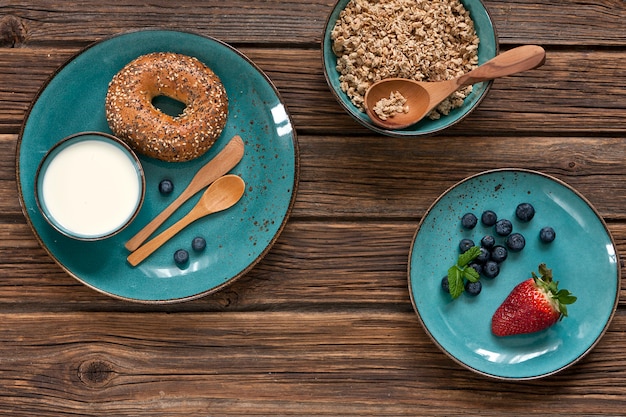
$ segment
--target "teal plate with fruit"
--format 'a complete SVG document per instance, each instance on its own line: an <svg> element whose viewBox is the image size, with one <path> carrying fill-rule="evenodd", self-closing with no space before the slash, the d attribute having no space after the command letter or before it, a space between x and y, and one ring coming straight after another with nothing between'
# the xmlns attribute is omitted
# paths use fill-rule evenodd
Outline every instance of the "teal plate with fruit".
<svg viewBox="0 0 626 417"><path fill-rule="evenodd" d="M616 247L606 225L595 209L581 194L560 180L538 172L518 169L504 169L481 173L463 180L442 194L429 209L420 223L412 244L409 259L408 277L411 300L423 327L438 347L458 363L478 373L500 379L522 380L544 377L563 370L583 358L599 341L607 329L615 311L619 297L620 271ZM515 286L536 272L541 262L551 269L559 287L570 291L579 299L568 307L568 316L547 329L532 334L498 337L491 334L491 317ZM464 292L455 300L442 289L441 281L460 256L459 242L466 237L479 245L483 235L493 235L499 245L505 240L480 222L481 214L486 210L494 210L500 219L507 218L513 223L513 232L519 232L525 237L526 245L519 253L511 251L493 280L481 276L482 290L476 297ZM535 216L527 223L517 219L515 212L518 203L531 203L535 209ZM539 239L539 230L545 226L551 226L557 234L553 242L545 243ZM479 219L475 229L464 228L461 223L462 215L473 212Z"/></svg>
<svg viewBox="0 0 626 417"><path fill-rule="evenodd" d="M121 34L91 45L63 65L44 85L30 108L20 134L16 157L19 194L25 216L41 244L61 267L85 285L113 297L142 303L163 303L189 300L216 291L249 271L269 250L283 229L294 201L298 179L298 151L296 137L290 117L276 89L266 75L244 55L226 44L212 38L184 32L163 30L145 30ZM36 206L34 184L37 167L45 153L64 137L83 131L110 132L105 116L104 101L110 80L124 65L141 55L157 51L169 51L196 57L210 67L221 79L229 97L229 116L221 136L206 154L190 162L168 163L140 156L146 179L146 193L144 203L134 222L118 235L99 242L78 241L63 236L46 223ZM124 243L161 211L185 188L195 173L218 153L234 135L240 135L245 145L243 158L231 172L246 181L245 194L235 206L197 221L174 237L134 269L127 263ZM200 192L177 210L159 230L164 230L188 212L201 196ZM189 263L180 269L172 259L177 249L189 250ZM159 193L158 184L165 177L174 182L174 191L170 196ZM205 237L207 244L205 250L198 254L192 250L191 243L195 236ZM176 111L174 103L165 102L163 111Z"/></svg>

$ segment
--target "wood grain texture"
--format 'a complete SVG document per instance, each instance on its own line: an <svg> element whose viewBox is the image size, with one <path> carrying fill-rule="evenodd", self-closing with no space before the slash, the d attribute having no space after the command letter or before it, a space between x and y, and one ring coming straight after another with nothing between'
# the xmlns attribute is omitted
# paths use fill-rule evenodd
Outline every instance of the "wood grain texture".
<svg viewBox="0 0 626 417"><path fill-rule="evenodd" d="M227 415L535 416L559 413L570 416L623 415L626 404L626 287L622 286L617 312L604 337L590 354L568 370L543 380L503 383L467 371L439 350L423 330L412 308L407 288L408 253L417 225L435 198L468 175L495 168L516 167L542 171L568 183L584 195L606 221L620 254L626 253L626 73L623 69L626 56L626 3L620 0L569 1L484 0L496 25L502 51L527 42L546 47L547 63L539 69L495 81L487 98L471 116L442 135L413 140L377 136L353 121L332 97L323 74L320 44L325 22L335 0L134 1L73 2L5 0L0 4L0 23L10 16L26 33L8 31L0 24L0 414L9 416L184 416ZM90 289L62 270L39 244L21 210L16 182L16 158L20 128L38 91L58 67L91 43L124 31L146 28L189 30L228 42L242 51L268 75L284 99L298 133L301 172L297 198L289 222L268 255L245 276L215 294L179 305L151 306L119 301Z"/></svg>
<svg viewBox="0 0 626 417"><path fill-rule="evenodd" d="M626 57L626 51L570 52L564 52L548 49L546 64L538 69L496 80L487 97L467 119L450 130L454 135L499 135L505 125L508 134L533 134L537 131L547 134L575 134L593 135L622 132L626 127L626 119L622 116L626 110L626 89L619 87L626 84L626 75L621 66ZM320 51L315 49L266 49L243 47L242 51L264 71L275 85L285 102L298 132L308 134L371 135L371 132L351 119L333 97L324 78ZM4 76L0 79L0 133L17 133L30 104L39 90L57 68L79 52L81 48L54 50L47 48L7 48L0 55L0 70ZM537 94L541 94L544 100L536 101ZM613 83L614 87L607 88L607 82Z"/></svg>
<svg viewBox="0 0 626 417"><path fill-rule="evenodd" d="M562 137L504 136L441 136L411 140L366 136L319 136L299 135L301 177L293 217L353 218L366 216L372 219L391 218L419 218L436 198L448 188L468 176L485 170L512 167L538 170L559 178L578 190L608 219L624 219L623 208L626 204L626 173L622 170L626 152L626 143L619 137ZM21 211L15 185L14 160L16 135L0 135L0 151L9 156L0 175L0 189L5 197L0 202L0 215L19 219ZM480 159L466 155L475 155L473 150L480 150ZM338 157L342 163L332 163Z"/></svg>
<svg viewBox="0 0 626 417"><path fill-rule="evenodd" d="M442 415L466 415L481 410L481 415L506 415L531 416L543 409L557 409L569 415L590 415L601 409L605 415L619 415L624 405L619 387L625 376L626 355L624 341L621 335L626 328L624 317L617 316L611 329L594 351L573 368L547 380L518 383L499 382L469 373L432 347L432 342L416 325L413 313L358 312L297 313L266 312L262 314L236 313L174 313L93 313L87 316L71 314L0 314L4 329L0 349L4 365L1 371L3 398L0 409L22 417L35 410L40 417L74 413L87 416L131 414L135 416L243 415L433 415L435 408ZM46 331L50 326L58 330L53 335ZM32 330L26 335L21 331L25 326Z"/></svg>
<svg viewBox="0 0 626 417"><path fill-rule="evenodd" d="M82 2L4 0L0 14L12 15L24 20L27 30L26 43L43 43L58 42L82 44L128 30L149 27L169 28L179 30L192 30L222 39L227 42L241 44L308 45L320 42L327 17L335 4L335 0L309 0L304 4L297 0L272 0L256 1L236 0L225 3L218 0L188 0L174 4L166 0L139 2L131 0L116 1ZM484 0L485 4L491 16L501 42L511 44L532 43L574 46L623 46L626 42L626 36L620 24L626 17L622 0L601 0L564 2L556 0L533 1L529 0Z"/></svg>

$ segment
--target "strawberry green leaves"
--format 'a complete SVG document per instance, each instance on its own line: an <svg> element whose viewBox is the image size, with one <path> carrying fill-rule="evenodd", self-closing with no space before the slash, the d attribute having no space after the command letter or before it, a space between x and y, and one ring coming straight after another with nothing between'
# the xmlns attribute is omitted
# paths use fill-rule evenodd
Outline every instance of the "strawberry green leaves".
<svg viewBox="0 0 626 417"><path fill-rule="evenodd" d="M471 262L479 256L481 252L480 247L474 246L459 256L457 263L448 269L448 282L450 295L454 299L461 295L465 288L464 281L477 282L480 278L478 272L471 267L468 266Z"/></svg>
<svg viewBox="0 0 626 417"><path fill-rule="evenodd" d="M566 305L572 304L577 300L576 296L572 295L570 291L563 289L558 291L554 297L558 301L559 309L561 314L560 321L569 314L568 313Z"/></svg>
<svg viewBox="0 0 626 417"><path fill-rule="evenodd" d="M571 292L565 289L558 289L559 281L553 281L552 269L547 268L546 263L541 263L538 268L539 276L537 276L533 271L531 274L536 285L544 290L554 300L561 315L559 320L561 320L568 315L568 313L566 305L571 305L578 299Z"/></svg>

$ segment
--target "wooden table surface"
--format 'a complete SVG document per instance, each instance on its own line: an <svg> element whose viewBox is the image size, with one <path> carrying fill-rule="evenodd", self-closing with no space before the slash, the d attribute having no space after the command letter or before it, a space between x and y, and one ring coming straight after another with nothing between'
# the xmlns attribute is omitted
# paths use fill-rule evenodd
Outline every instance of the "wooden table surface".
<svg viewBox="0 0 626 417"><path fill-rule="evenodd" d="M626 414L626 312L623 292L613 321L599 344L582 361L555 376L523 382L498 381L467 371L440 351L423 330L411 305L407 285L408 250L419 221L433 201L450 186L468 176L489 169L509 167L536 169L565 181L586 196L606 221L620 252L626 250L626 30L626 2L619 0L560 1L486 0L504 50L527 42L542 45L547 51L547 62L541 69L495 81L490 94L470 117L444 134L418 140L397 139L375 135L352 120L332 97L323 76L320 46L324 23L335 2L331 0L217 0L89 1L3 0L0 4L0 364L0 414L15 416L86 416L331 415L526 416L556 413L573 416ZM16 184L15 159L19 130L32 99L55 69L91 43L127 30L155 27L191 31L218 38L241 50L269 76L283 97L297 130L300 156L300 182L295 204L287 225L267 256L244 277L217 293L186 303L155 306L120 301L91 290L61 270L39 245L21 211Z"/></svg>

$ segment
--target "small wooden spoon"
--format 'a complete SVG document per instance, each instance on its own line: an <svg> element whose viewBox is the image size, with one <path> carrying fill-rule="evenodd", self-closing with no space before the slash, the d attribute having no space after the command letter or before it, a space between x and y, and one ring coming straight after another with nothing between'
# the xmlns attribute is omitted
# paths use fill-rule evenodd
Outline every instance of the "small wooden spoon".
<svg viewBox="0 0 626 417"><path fill-rule="evenodd" d="M534 45L525 45L506 51L471 71L454 79L436 82L420 82L408 79L398 78L390 78L379 81L370 86L366 93L364 106L368 115L374 124L387 129L402 129L417 123L446 98L461 87L510 75L539 67L545 62L545 51L542 47ZM397 113L383 121L373 110L376 104L382 99L388 99L393 92L398 92L407 99L408 113Z"/></svg>
<svg viewBox="0 0 626 417"><path fill-rule="evenodd" d="M244 144L240 136L236 135L229 142L213 159L206 164L196 173L187 187L173 202L133 237L125 243L125 247L130 251L134 251L179 207L190 198L206 187L218 178L225 174L238 164L242 158L244 153Z"/></svg>
<svg viewBox="0 0 626 417"><path fill-rule="evenodd" d="M151 254L176 234L193 222L203 217L229 208L239 201L244 192L245 182L238 176L232 175L226 175L218 179L209 186L200 199L188 214L170 227L136 250L127 257L127 261L133 266L137 265L147 258Z"/></svg>

